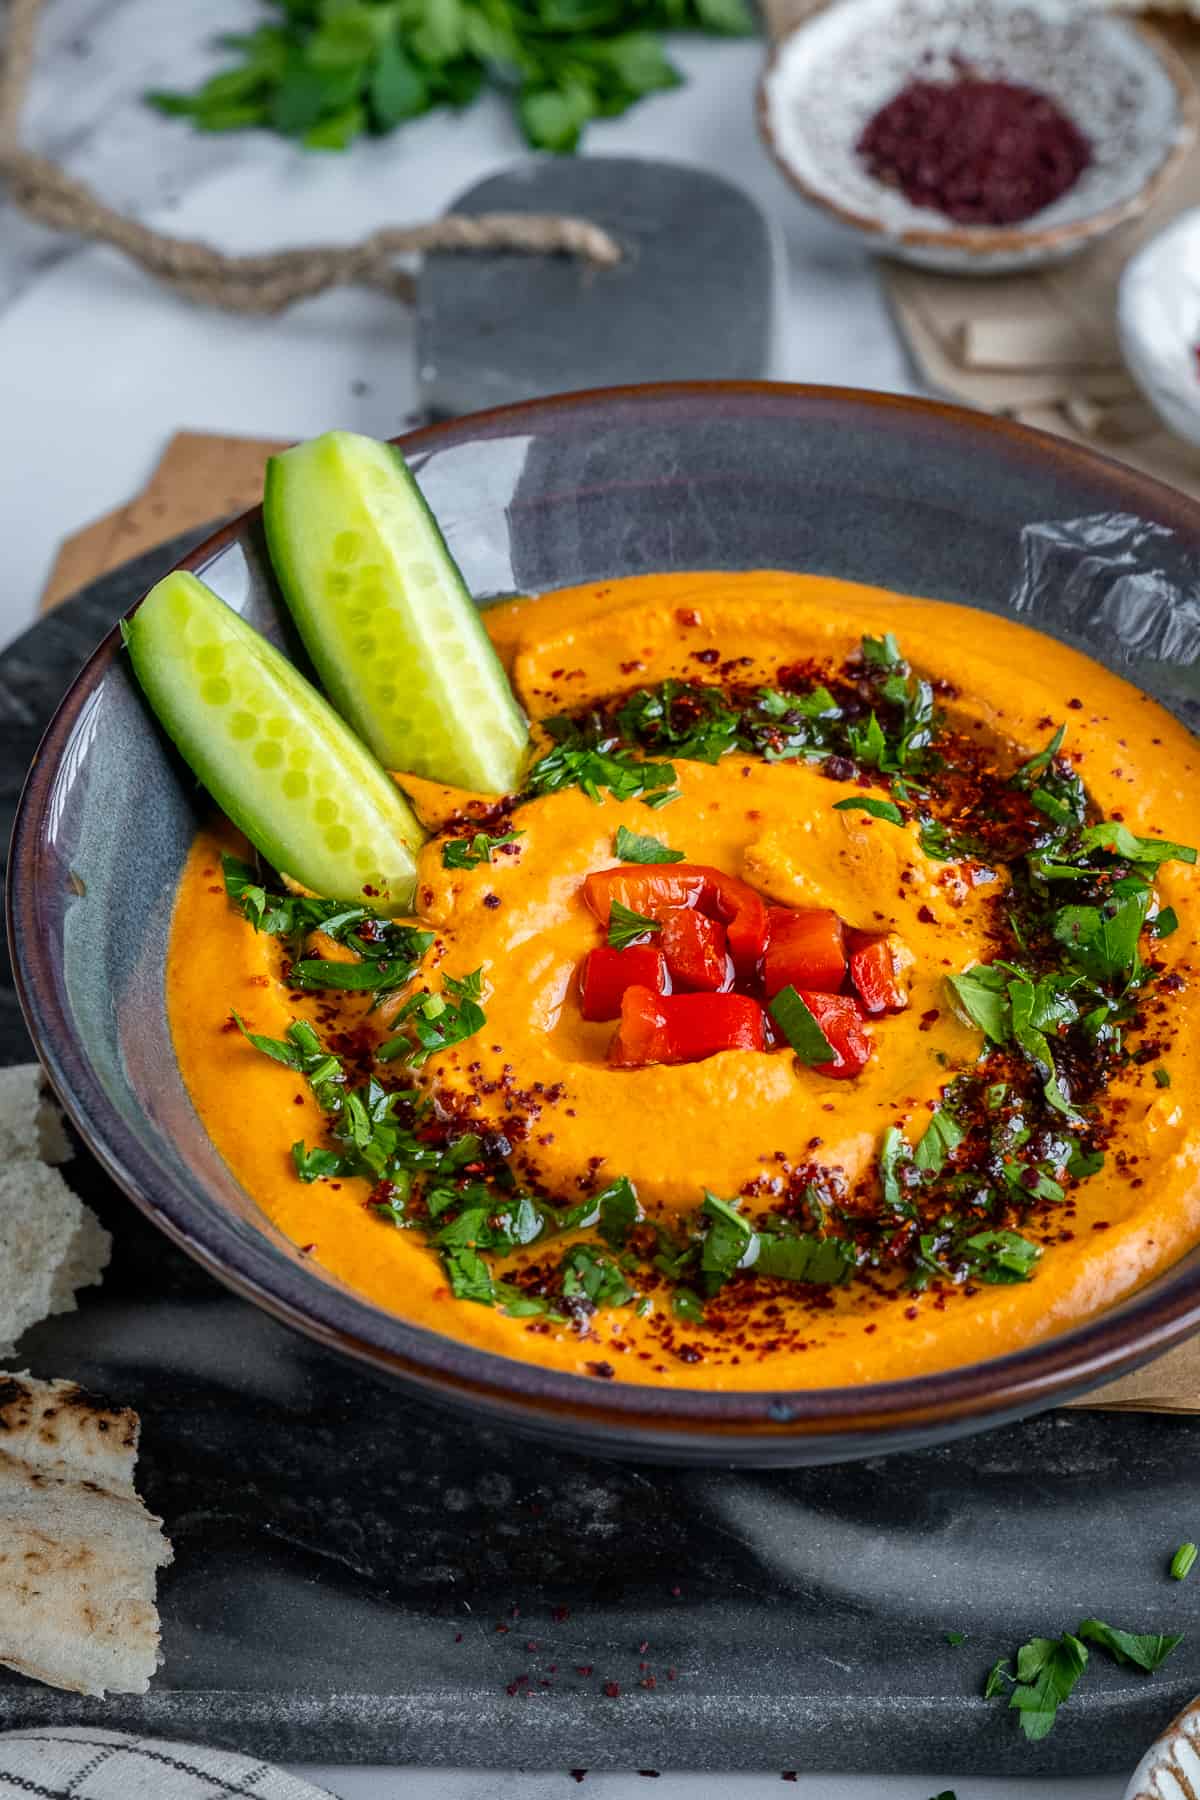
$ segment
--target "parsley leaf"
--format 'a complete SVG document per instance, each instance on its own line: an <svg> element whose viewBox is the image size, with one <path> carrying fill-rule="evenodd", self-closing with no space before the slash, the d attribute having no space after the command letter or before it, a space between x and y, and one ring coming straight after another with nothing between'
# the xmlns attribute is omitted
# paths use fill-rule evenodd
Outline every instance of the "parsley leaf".
<svg viewBox="0 0 1200 1800"><path fill-rule="evenodd" d="M854 1247L848 1240L832 1236L820 1237L812 1234L764 1233L756 1233L753 1260L750 1265L755 1274L796 1282L826 1286L836 1285L848 1279L858 1265Z"/></svg>
<svg viewBox="0 0 1200 1800"><path fill-rule="evenodd" d="M292 1155L298 1178L306 1184L321 1179L331 1179L347 1172L343 1159L337 1153L325 1148L307 1148L301 1139L292 1145Z"/></svg>
<svg viewBox="0 0 1200 1800"><path fill-rule="evenodd" d="M845 799L834 804L833 810L842 811L860 810L876 818L898 825L903 825L903 816L900 810L893 802L864 796Z"/></svg>
<svg viewBox="0 0 1200 1800"><path fill-rule="evenodd" d="M1090 1619L1083 1621L1077 1629L1077 1636L1100 1646L1109 1652L1120 1665L1136 1667L1148 1673L1155 1671L1182 1641L1183 1634L1134 1634L1114 1628L1098 1620Z"/></svg>
<svg viewBox="0 0 1200 1800"><path fill-rule="evenodd" d="M492 850L512 843L525 834L521 831L514 830L498 836L492 836L482 830L469 837L454 838L444 841L442 847L442 864L446 870L470 870L492 861Z"/></svg>
<svg viewBox="0 0 1200 1800"><path fill-rule="evenodd" d="M1027 790L1034 788L1042 775L1049 768L1062 746L1066 736L1066 725L1061 723L1045 748L1033 756L1020 766L1012 778L1012 785Z"/></svg>
<svg viewBox="0 0 1200 1800"><path fill-rule="evenodd" d="M1142 838L1135 835L1123 823L1109 820L1087 828L1082 833L1081 840L1085 848L1098 848L1129 862L1149 868L1155 868L1163 862L1175 860L1194 865L1198 857L1196 848L1157 838Z"/></svg>
<svg viewBox="0 0 1200 1800"><path fill-rule="evenodd" d="M1172 907L1167 907L1160 910L1150 924L1149 929L1153 936L1159 940L1172 934L1178 929L1179 923L1178 916Z"/></svg>
<svg viewBox="0 0 1200 1800"><path fill-rule="evenodd" d="M640 914L614 899L611 904L607 938L608 945L620 951L650 933L662 930L662 922Z"/></svg>
<svg viewBox="0 0 1200 1800"><path fill-rule="evenodd" d="M623 1249L630 1234L643 1217L635 1188L627 1177L620 1177L595 1196L594 1204L598 1211L598 1225L601 1236L614 1249Z"/></svg>
<svg viewBox="0 0 1200 1800"><path fill-rule="evenodd" d="M307 990L387 993L407 984L415 972L416 961L397 958L393 960L376 959L355 962L320 959L304 959L292 965L291 979L296 989ZM432 933L415 933L414 935L432 942Z"/></svg>
<svg viewBox="0 0 1200 1800"><path fill-rule="evenodd" d="M890 673L906 671L907 667L895 635L889 632L880 638L864 635L861 640L861 651L864 661L872 667Z"/></svg>
<svg viewBox="0 0 1200 1800"><path fill-rule="evenodd" d="M969 1020L978 1026L993 1043L1005 1043L1011 1034L1011 1014L1008 1002L1008 980L1004 972L993 965L976 964L960 975L948 976L947 981L957 1002Z"/></svg>
<svg viewBox="0 0 1200 1800"><path fill-rule="evenodd" d="M1043 1253L1042 1248L1012 1230L994 1230L971 1235L963 1243L964 1265L969 1274L987 1284L1006 1285L1030 1280Z"/></svg>
<svg viewBox="0 0 1200 1800"><path fill-rule="evenodd" d="M1009 1698L1009 1706L1020 1711L1022 1731L1029 1741L1039 1741L1052 1731L1058 1707L1069 1698L1088 1664L1088 1651L1078 1637L1066 1632L1059 1640L1036 1638L1021 1647L1017 1654L1017 1682Z"/></svg>
<svg viewBox="0 0 1200 1800"><path fill-rule="evenodd" d="M620 1307L628 1304L636 1298L635 1290L629 1285L616 1262L605 1254L580 1243L568 1251L560 1264L562 1292L566 1300L584 1299L593 1307L611 1306Z"/></svg>
<svg viewBox="0 0 1200 1800"><path fill-rule="evenodd" d="M442 1258L452 1295L456 1298L490 1306L495 1304L495 1285L489 1265L475 1248L465 1245L446 1249Z"/></svg>
<svg viewBox="0 0 1200 1800"><path fill-rule="evenodd" d="M933 1113L923 1135L916 1146L913 1160L919 1169L935 1174L941 1171L949 1154L953 1152L963 1140L966 1134L950 1114L942 1109Z"/></svg>
<svg viewBox="0 0 1200 1800"><path fill-rule="evenodd" d="M768 1011L801 1061L810 1066L818 1066L835 1060L835 1051L814 1015L793 986L788 985L779 992L769 1004Z"/></svg>
<svg viewBox="0 0 1200 1800"><path fill-rule="evenodd" d="M684 852L671 849L655 837L630 831L623 825L619 825L615 836L614 853L622 862L644 864L668 864L684 861Z"/></svg>
<svg viewBox="0 0 1200 1800"><path fill-rule="evenodd" d="M899 1128L892 1125L886 1129L881 1140L878 1164L884 1207L890 1216L897 1219L910 1220L915 1218L916 1210L912 1200L904 1188L901 1171L909 1162L907 1144Z"/></svg>
<svg viewBox="0 0 1200 1800"><path fill-rule="evenodd" d="M701 1267L704 1274L720 1283L733 1274L749 1252L754 1239L753 1229L749 1221L742 1217L733 1205L706 1190L701 1213L709 1222L709 1228L704 1238L701 1253Z"/></svg>
<svg viewBox="0 0 1200 1800"><path fill-rule="evenodd" d="M1140 884L1136 888L1101 906L1069 905L1059 908L1054 917L1054 937L1065 949L1070 959L1095 979L1100 981L1134 973L1138 964L1138 944L1151 896L1150 889Z"/></svg>
<svg viewBox="0 0 1200 1800"><path fill-rule="evenodd" d="M851 753L858 762L868 767L884 768L888 749L888 741L875 711L871 711L866 728L852 723L847 730Z"/></svg>

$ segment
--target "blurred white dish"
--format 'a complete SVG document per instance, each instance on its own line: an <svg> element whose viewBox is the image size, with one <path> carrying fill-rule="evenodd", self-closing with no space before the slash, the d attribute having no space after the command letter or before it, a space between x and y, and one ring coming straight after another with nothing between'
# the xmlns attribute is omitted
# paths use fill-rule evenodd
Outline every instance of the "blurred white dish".
<svg viewBox="0 0 1200 1800"><path fill-rule="evenodd" d="M1007 273L1063 260L1145 210L1194 142L1200 105L1189 74L1174 52L1139 24L1069 0L833 0L782 37L768 61L759 90L759 126L782 172L803 195L867 237L876 249L903 260L953 272ZM882 105L913 79L950 80L965 64L974 73L1030 86L1047 95L1078 124L1090 141L1093 161L1070 190L1027 221L1011 226L964 225L915 205L870 174L856 151L861 131Z"/></svg>
<svg viewBox="0 0 1200 1800"><path fill-rule="evenodd" d="M1185 212L1147 243L1130 261L1123 272L1118 295L1118 326L1122 350L1129 369L1150 404L1168 428L1195 445L1200 443L1200 210Z"/></svg>
<svg viewBox="0 0 1200 1800"><path fill-rule="evenodd" d="M1193 1704L1178 1716L1146 1753L1130 1781L1123 1800L1189 1800L1189 1796L1200 1795L1200 1701Z"/></svg>

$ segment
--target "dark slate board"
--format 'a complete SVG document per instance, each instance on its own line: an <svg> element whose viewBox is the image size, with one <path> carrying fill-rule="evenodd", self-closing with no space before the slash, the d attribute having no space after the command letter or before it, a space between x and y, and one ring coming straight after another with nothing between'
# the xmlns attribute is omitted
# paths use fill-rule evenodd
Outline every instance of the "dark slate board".
<svg viewBox="0 0 1200 1800"><path fill-rule="evenodd" d="M139 1409L144 1421L140 1484L150 1507L164 1516L177 1557L160 1582L166 1664L148 1696L96 1702L60 1694L0 1671L0 1728L89 1722L253 1748L275 1758L542 1768L941 1770L951 1773L1115 1773L1131 1768L1148 1739L1200 1686L1200 1581L1169 1583L1164 1562L1181 1538L1199 1535L1200 1420L1063 1412L940 1450L795 1474L644 1470L559 1454L424 1410L229 1296L163 1240L81 1156L72 1177L116 1234L115 1260L102 1290L24 1339L20 1358L38 1374L73 1377ZM1155 1679L1137 1679L1100 1660L1044 1744L1026 1745L1012 1715L977 1698L984 1670L1025 1636L1069 1627L1088 1614L1132 1629L1185 1629L1186 1642ZM177 545L95 585L0 656L0 803L7 819L41 727L71 675L107 625L177 553ZM9 986L0 995L0 1061L29 1056ZM966 1631L966 1645L949 1647L946 1630Z"/></svg>

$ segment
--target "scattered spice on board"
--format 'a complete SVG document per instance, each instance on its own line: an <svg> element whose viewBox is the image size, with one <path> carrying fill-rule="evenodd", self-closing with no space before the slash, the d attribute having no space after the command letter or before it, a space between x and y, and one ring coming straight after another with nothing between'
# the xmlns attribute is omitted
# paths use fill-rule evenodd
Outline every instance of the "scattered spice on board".
<svg viewBox="0 0 1200 1800"><path fill-rule="evenodd" d="M982 79L964 70L950 81L913 80L883 106L865 126L856 148L875 179L900 190L912 205L932 209L961 224L999 226L1014 225L1045 209L1069 191L1092 160L1088 139L1050 97L1020 83Z"/></svg>

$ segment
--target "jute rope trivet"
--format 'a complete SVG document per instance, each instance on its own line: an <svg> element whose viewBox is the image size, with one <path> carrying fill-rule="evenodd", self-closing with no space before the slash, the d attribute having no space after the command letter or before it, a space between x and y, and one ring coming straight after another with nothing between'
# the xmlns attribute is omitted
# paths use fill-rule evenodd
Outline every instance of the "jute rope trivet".
<svg viewBox="0 0 1200 1800"><path fill-rule="evenodd" d="M0 175L15 206L43 225L115 247L177 293L195 301L242 313L276 313L297 301L345 284L382 287L402 298L412 298L412 282L394 266L397 256L413 252L503 250L535 254L568 253L607 267L620 260L620 249L609 234L587 220L568 216L525 214L450 215L423 225L382 228L355 245L318 246L251 256L229 256L201 241L176 238L153 230L107 205L86 185L48 159L21 148L20 118L33 66L37 24L43 0L8 0L5 48L0 67Z"/></svg>

